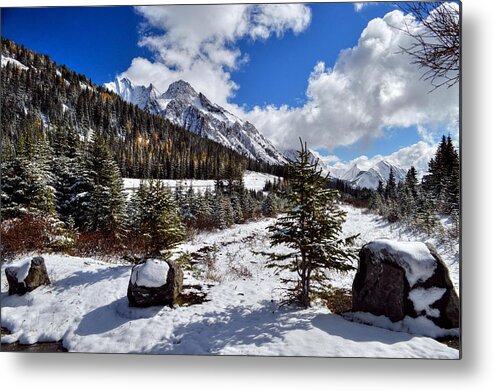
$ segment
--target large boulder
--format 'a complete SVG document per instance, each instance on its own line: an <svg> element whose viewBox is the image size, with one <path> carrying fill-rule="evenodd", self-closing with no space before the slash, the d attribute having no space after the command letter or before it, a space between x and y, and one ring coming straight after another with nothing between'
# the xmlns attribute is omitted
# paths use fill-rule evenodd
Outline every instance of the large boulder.
<svg viewBox="0 0 493 391"><path fill-rule="evenodd" d="M406 316L415 317L424 316L428 318L441 328L458 328L460 323L459 299L450 279L448 269L434 247L429 244L418 242L402 242L387 240L377 240L367 244L360 250L358 270L354 279L352 289L352 310L387 316L393 322L400 321Z"/></svg>
<svg viewBox="0 0 493 391"><path fill-rule="evenodd" d="M50 280L46 268L44 260L42 257L36 257L31 260L24 263L18 266L12 266L6 267L5 272L9 286L9 295L15 295L13 294L23 295L28 292L30 292L42 285L50 285Z"/></svg>
<svg viewBox="0 0 493 391"><path fill-rule="evenodd" d="M183 274L181 269L174 261L150 258L144 260L132 268L131 276L128 287L127 294L130 306L141 307L146 307L160 305L164 305L173 306L179 293L180 293L183 285Z"/></svg>

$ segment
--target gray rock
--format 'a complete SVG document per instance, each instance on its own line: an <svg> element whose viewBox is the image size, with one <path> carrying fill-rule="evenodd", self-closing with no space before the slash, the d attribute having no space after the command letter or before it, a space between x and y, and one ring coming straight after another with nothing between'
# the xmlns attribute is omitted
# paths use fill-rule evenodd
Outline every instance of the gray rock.
<svg viewBox="0 0 493 391"><path fill-rule="evenodd" d="M352 310L387 316L393 322L400 321L406 316L414 317L425 316L442 328L458 328L460 323L459 299L450 279L448 269L434 247L428 244L423 248L429 251L428 265L432 265L429 275L425 273L423 278L408 278L417 264L409 266L408 259L414 254L407 254L401 250L397 251L390 246L386 248L373 245L377 242L370 242L360 249L358 270L353 281L352 292ZM419 303L415 303L410 295L411 291L420 293L425 302L430 298L433 292L439 292L439 297L436 301L428 303L422 309Z"/></svg>
<svg viewBox="0 0 493 391"><path fill-rule="evenodd" d="M176 300L182 289L183 283L183 273L180 267L175 262L168 260L160 260L158 261L168 263L169 269L167 273L166 282L160 286L147 286L140 284L137 280L133 281L130 279L127 291L127 295L130 306L139 307L145 307L161 305L173 306L176 302ZM145 259L138 264L133 266L132 271L133 276L135 269L150 259Z"/></svg>
<svg viewBox="0 0 493 391"><path fill-rule="evenodd" d="M36 257L29 261L29 271L23 280L19 281L18 276L22 267L16 266L6 267L5 272L9 286L9 295L15 295L13 294L23 295L28 292L30 292L42 285L50 285L50 280L46 268L44 260L42 257Z"/></svg>

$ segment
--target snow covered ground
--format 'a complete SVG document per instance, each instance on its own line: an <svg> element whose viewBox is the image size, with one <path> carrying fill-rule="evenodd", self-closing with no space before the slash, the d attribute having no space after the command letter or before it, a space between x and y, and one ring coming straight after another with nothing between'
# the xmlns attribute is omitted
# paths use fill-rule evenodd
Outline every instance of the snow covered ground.
<svg viewBox="0 0 493 391"><path fill-rule="evenodd" d="M182 186L183 190L188 190L190 186L196 191L203 192L207 189L214 190L214 180L198 180L194 179L172 180L161 180L162 183L174 190L178 186ZM274 175L250 171L246 171L244 177L245 188L253 190L262 190L266 182L270 180L272 182L278 178ZM132 192L138 189L141 179L131 178L124 178L124 189L128 192Z"/></svg>
<svg viewBox="0 0 493 391"><path fill-rule="evenodd" d="M117 262L110 264L96 260L59 255L45 255L47 270L54 285L40 288L23 296L8 296L6 281L2 280L2 325L13 333L2 337L2 343L19 342L29 344L41 341L63 340L63 345L71 352L124 352L166 354L206 354L361 357L458 358L459 352L428 337L353 322L332 313L320 303L306 310L289 307L279 308L278 301L283 293L279 277L272 269L265 269L266 257L258 253L271 250L265 228L275 220L270 219L237 226L218 232L198 235L194 240L183 244L179 250L190 254L197 264L185 271L185 284L189 293L199 290L207 294L207 300L201 304L171 308L152 307L147 309L129 308L126 295L131 269L130 265ZM418 239L407 232L393 227L372 216L350 207L344 207L348 212L348 219L344 227L345 234L361 233L361 243L377 238ZM452 279L458 288L458 265L452 250L445 253L445 261L451 268ZM342 276L334 274L331 282L336 286L350 288L354 274ZM403 325L389 325L380 320L381 326L403 331Z"/></svg>

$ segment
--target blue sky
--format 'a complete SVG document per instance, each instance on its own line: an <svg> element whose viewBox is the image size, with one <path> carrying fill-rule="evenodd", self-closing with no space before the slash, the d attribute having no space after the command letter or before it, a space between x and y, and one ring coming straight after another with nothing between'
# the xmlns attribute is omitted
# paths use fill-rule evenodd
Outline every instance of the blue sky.
<svg viewBox="0 0 493 391"><path fill-rule="evenodd" d="M127 69L132 59L137 56L153 57L151 52L138 46L140 24L143 20L131 6L113 7L64 7L42 8L6 8L2 10L2 35L33 50L50 55L54 60L90 77L96 83L103 84ZM241 69L232 73L233 78L241 87L237 92L232 102L249 107L266 104L287 104L298 106L305 101L306 81L316 61L325 60L329 65L334 63L341 49L354 46L368 21L394 8L391 2L365 8L357 14L352 3L335 3L331 4L311 4L312 21L306 31L298 35L288 32L280 39L274 38L263 41L254 41L248 38L238 41L241 51L248 54L249 60ZM281 70L277 67L280 60L284 64Z"/></svg>
<svg viewBox="0 0 493 391"><path fill-rule="evenodd" d="M338 112L333 107L347 101L354 101L355 97L332 93L337 87L335 80L348 79L353 80L373 65L366 63L363 68L357 61L368 48L360 48L358 43L364 29L371 25L377 41L390 33L374 20L396 9L393 3L371 4L357 11L353 3L329 3L293 6L289 13L241 10L241 15L265 14L268 22L262 22L263 33L255 35L252 29L260 26L254 22L241 32L229 29L225 19L225 29L216 30L222 22L221 14L215 9L211 17L212 23L202 25L207 40L208 27L212 32L213 50L206 52L191 39L190 46L184 45L172 35L186 37L188 32L194 32L193 17L183 11L186 7L170 10L169 6L157 17L154 9L135 9L131 7L85 7L2 9L2 35L39 52L48 54L56 61L86 75L99 85L110 81L117 75L124 74L143 84L155 83L163 89L175 77L187 78L197 88L221 104L250 120L280 147L288 147L298 135L304 136L324 155L335 155L344 162L365 154L369 156L389 154L423 139L423 132L417 132L418 127L428 129L446 126L445 117L429 120L433 116L428 113L419 113L418 118L426 118L428 122L414 123L410 114L404 113L405 120L395 120L388 108L351 108L349 103L348 113ZM197 46L196 58L206 59L201 63L186 61L177 65L170 62L169 53L188 53ZM361 93L361 102L375 100L375 91L383 91L379 86L371 85ZM350 48L356 48L353 55L338 64L341 51ZM214 58L215 53L224 52L234 59L222 62ZM316 111L318 118L295 124L292 117L311 117ZM363 118L354 118L344 122L341 118L367 110ZM428 132L426 137L429 144L443 132ZM142 42L143 38L170 38L164 46L159 46L160 39ZM385 63L375 63L375 69L385 67ZM425 102L415 111L426 110ZM175 72L184 64L190 68ZM195 69L205 69L203 77ZM323 97L330 96L333 101L325 102ZM313 92L309 98L306 93L310 87ZM199 11L196 22L205 12ZM225 15L232 13L223 7ZM189 31L183 26L190 22ZM323 88L330 88L324 96ZM358 85L369 82L363 79ZM340 72L332 72L335 66ZM325 117L318 112L329 113Z"/></svg>

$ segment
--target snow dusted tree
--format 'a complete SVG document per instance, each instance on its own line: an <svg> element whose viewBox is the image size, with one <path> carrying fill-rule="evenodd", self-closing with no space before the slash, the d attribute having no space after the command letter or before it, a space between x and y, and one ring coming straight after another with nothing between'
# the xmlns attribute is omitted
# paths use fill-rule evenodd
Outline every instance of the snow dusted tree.
<svg viewBox="0 0 493 391"><path fill-rule="evenodd" d="M394 173L392 168L391 167L384 193L387 200L392 200L396 198L396 182Z"/></svg>
<svg viewBox="0 0 493 391"><path fill-rule="evenodd" d="M267 196L262 203L262 214L267 217L272 217L276 215L278 213L279 203L278 197L271 190Z"/></svg>
<svg viewBox="0 0 493 391"><path fill-rule="evenodd" d="M435 155L430 161L428 167L428 174L423 177L423 189L436 204L437 211L443 213L450 214L459 210L460 180L460 161L458 153L454 146L450 136L447 137L443 136Z"/></svg>
<svg viewBox="0 0 493 391"><path fill-rule="evenodd" d="M233 220L235 224L240 224L244 221L242 208L239 196L235 191L231 196L230 199L231 206L233 213Z"/></svg>
<svg viewBox="0 0 493 391"><path fill-rule="evenodd" d="M53 189L48 183L48 174L34 162L30 161L23 156L19 156L10 160L2 162L2 177L1 188L2 214L4 218L13 217L19 217L28 212L44 214L55 216L55 206Z"/></svg>
<svg viewBox="0 0 493 391"><path fill-rule="evenodd" d="M419 182L417 176L417 172L414 166L411 166L409 170L407 171L405 179L405 186L406 188L412 195L415 199L417 196L418 190L418 186Z"/></svg>
<svg viewBox="0 0 493 391"><path fill-rule="evenodd" d="M346 214L336 205L339 194L337 190L327 188L327 177L322 176L322 171L318 166L318 159L314 162L306 145L302 144L296 160L289 163L289 180L292 192L288 195L292 208L273 225L268 229L271 233L271 246L284 245L294 250L287 254L271 254L271 261L268 266L282 270L287 270L296 274L294 278L283 278L283 282L289 284L287 302L295 302L304 307L309 307L311 302L312 294L322 289L326 279L324 270L332 270L340 272L346 272L353 269L352 261L356 256L355 250L352 246L355 236L341 239L342 227Z"/></svg>
<svg viewBox="0 0 493 391"><path fill-rule="evenodd" d="M435 205L433 201L425 195L421 195L417 203L417 207L415 213L414 222L414 226L428 234L432 234L437 226L438 222Z"/></svg>
<svg viewBox="0 0 493 391"><path fill-rule="evenodd" d="M231 200L231 198L227 196L223 196L221 200L223 204L223 207L225 219L226 228L232 226L235 222L235 215Z"/></svg>
<svg viewBox="0 0 493 391"><path fill-rule="evenodd" d="M228 226L226 213L225 206L225 196L220 192L216 191L213 198L212 207L212 224L215 228L222 229L226 228Z"/></svg>
<svg viewBox="0 0 493 391"><path fill-rule="evenodd" d="M100 230L109 232L120 227L123 222L124 215L125 197L123 191L123 183L118 166L112 157L106 143L102 137L97 133L95 139L89 146L88 167L90 171L90 175L93 185L93 191L90 198L90 217L88 229L96 231Z"/></svg>
<svg viewBox="0 0 493 391"><path fill-rule="evenodd" d="M90 196L94 188L89 172L84 161L85 157L79 141L79 137L73 129L65 129L59 128L53 131L53 138L52 142L54 153L51 164L52 181L55 191L56 207L59 218L71 227L81 228L89 225L89 220L91 212L89 206Z"/></svg>
<svg viewBox="0 0 493 391"><path fill-rule="evenodd" d="M192 185L190 185L188 189L182 198L182 202L180 206L185 224L190 225L194 224L197 220L197 216L198 212L197 205L199 201L200 195L195 195Z"/></svg>
<svg viewBox="0 0 493 391"><path fill-rule="evenodd" d="M179 209L170 190L159 181L151 180L148 183L143 181L142 182L130 201L129 210L130 217L132 221L132 228L137 235L142 235L147 239L148 247L148 251L150 255L156 255L161 253L161 251L168 251L181 242L185 236L185 232Z"/></svg>

